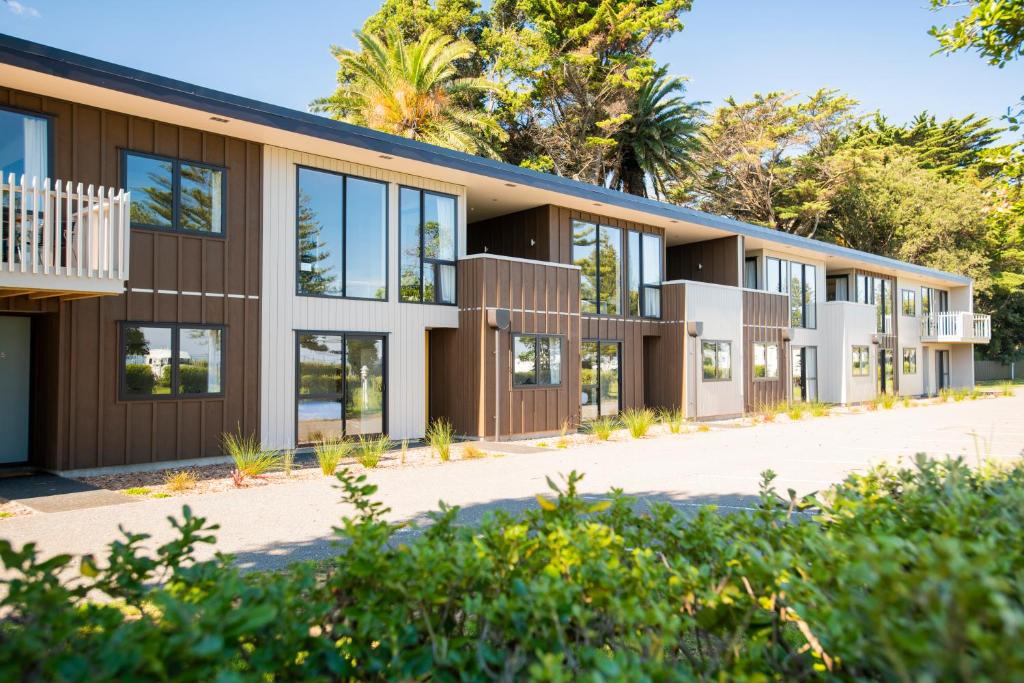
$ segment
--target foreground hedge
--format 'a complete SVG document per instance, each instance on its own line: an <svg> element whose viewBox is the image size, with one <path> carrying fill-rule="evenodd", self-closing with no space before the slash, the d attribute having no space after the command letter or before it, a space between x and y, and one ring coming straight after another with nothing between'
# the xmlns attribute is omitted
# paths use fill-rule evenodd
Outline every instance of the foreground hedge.
<svg viewBox="0 0 1024 683"><path fill-rule="evenodd" d="M344 498L358 510L338 531L337 559L326 565L300 564L286 572L241 575L225 557L198 563L191 558L196 543L213 543L212 528L186 510L176 525L181 538L150 555L140 551L141 535L114 544L102 564L85 557L75 583L56 576L70 573L71 557L40 561L31 545L18 550L0 541L0 557L7 568L0 645L0 680L371 680L376 679L717 680L1019 680L1024 674L1024 467L970 469L960 462L920 462L912 469L881 468L849 480L817 499L779 498L771 488L769 472L757 512L723 515L708 507L691 516L661 504L642 512L617 492L603 502L581 498L573 474L555 498L538 498L539 509L520 515L497 514L475 527L456 526L456 509L442 507L433 525L416 537L398 535L363 477L339 474Z"/></svg>

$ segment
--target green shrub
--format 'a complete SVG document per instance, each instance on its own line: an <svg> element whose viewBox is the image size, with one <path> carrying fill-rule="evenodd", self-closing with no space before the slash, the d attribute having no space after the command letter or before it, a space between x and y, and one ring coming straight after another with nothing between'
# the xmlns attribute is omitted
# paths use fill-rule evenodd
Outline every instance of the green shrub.
<svg viewBox="0 0 1024 683"><path fill-rule="evenodd" d="M76 573L69 554L42 560L34 543L18 548L0 540L0 609L5 615L0 642L0 677L4 680L275 680L909 680L1020 680L1024 673L1024 603L1024 466L968 468L962 461L919 461L912 468L877 467L815 497L779 496L768 472L754 512L725 514L708 507L695 512L658 502L642 506L618 493L599 501L579 496L577 474L525 512L488 515L478 524L458 523L458 508L442 507L424 533L412 537L373 496L377 488L344 469L338 474L344 502L356 512L339 526L335 558L264 573L244 573L223 555L193 556L196 546L211 544L215 529L185 507L173 540L151 551L147 536L127 534L103 560L83 557Z"/></svg>
<svg viewBox="0 0 1024 683"><path fill-rule="evenodd" d="M370 468L376 468L385 453L390 449L392 442L388 436L383 434L375 437L371 436L360 435L358 439L357 454L357 460L363 467Z"/></svg>
<svg viewBox="0 0 1024 683"><path fill-rule="evenodd" d="M148 496L151 491L148 487L131 487L124 490L124 494L132 496Z"/></svg>
<svg viewBox="0 0 1024 683"><path fill-rule="evenodd" d="M616 418L609 416L601 416L585 424L585 429L596 437L599 441L607 441L618 426Z"/></svg>
<svg viewBox="0 0 1024 683"><path fill-rule="evenodd" d="M685 418L682 410L678 409L663 408L658 412L658 417L661 422L666 425L671 434L679 434L685 422Z"/></svg>
<svg viewBox="0 0 1024 683"><path fill-rule="evenodd" d="M431 422L426 429L425 437L433 450L442 461L449 461L451 453L451 447L454 437L454 427L446 418L438 418Z"/></svg>
<svg viewBox="0 0 1024 683"><path fill-rule="evenodd" d="M126 387L129 392L133 394L152 394L156 379L150 367L146 364L131 363L125 365L125 377Z"/></svg>
<svg viewBox="0 0 1024 683"><path fill-rule="evenodd" d="M644 438L655 421L655 415L653 411L647 408L632 408L624 411L620 414L619 419L629 432L633 439Z"/></svg>
<svg viewBox="0 0 1024 683"><path fill-rule="evenodd" d="M350 452L352 445L350 442L340 437L336 437L318 441L314 446L314 452L319 466L324 476L333 476L336 470L338 465Z"/></svg>
<svg viewBox="0 0 1024 683"><path fill-rule="evenodd" d="M179 368L179 377L180 393L191 394L198 394L210 392L209 381L209 368L203 364L181 364Z"/></svg>

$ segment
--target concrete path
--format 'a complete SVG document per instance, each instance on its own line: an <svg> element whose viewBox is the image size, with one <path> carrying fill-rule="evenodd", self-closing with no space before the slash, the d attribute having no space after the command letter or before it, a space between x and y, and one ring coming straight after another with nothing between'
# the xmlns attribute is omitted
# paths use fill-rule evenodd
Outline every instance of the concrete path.
<svg viewBox="0 0 1024 683"><path fill-rule="evenodd" d="M1024 455L1024 390L1017 389L1020 396L814 419L804 421L578 447L562 451L505 456L416 468L370 471L370 480L380 486L380 498L393 509L392 518L423 521L440 499L463 507L462 519L471 521L496 508L514 510L535 506L534 494L546 492L545 475L555 478L574 469L587 475L581 485L586 494L601 495L614 486L648 501L666 501L687 508L713 502L726 509L747 509L755 500L761 471L770 468L778 474L777 485L782 492L790 486L802 494L817 490L873 463L925 452L933 456L962 455L974 463L981 454L1007 460ZM160 543L172 537L165 517L179 513L183 504L220 525L217 549L235 555L242 568L277 568L292 560L324 557L331 553L332 527L345 512L331 479L323 479L201 495L187 495L123 505L0 519L0 535L18 545L35 540L44 554L102 552L105 545L118 536L118 525L152 535Z"/></svg>

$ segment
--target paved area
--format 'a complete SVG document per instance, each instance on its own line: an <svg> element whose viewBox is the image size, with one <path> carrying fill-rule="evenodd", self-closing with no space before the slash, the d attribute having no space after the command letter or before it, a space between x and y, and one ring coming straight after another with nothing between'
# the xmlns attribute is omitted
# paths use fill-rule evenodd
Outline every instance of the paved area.
<svg viewBox="0 0 1024 683"><path fill-rule="evenodd" d="M474 520L495 507L514 510L537 505L533 495L547 491L545 476L555 478L574 469L586 475L581 487L587 495L600 495L617 486L645 501L666 501L687 508L713 502L725 509L746 509L755 501L761 470L774 469L780 491L792 487L802 494L820 489L880 460L894 461L921 451L933 456L960 455L973 462L984 456L1006 459L1024 456L1024 390L1019 396L805 420L668 437L583 446L571 449L450 463L437 466L373 471L369 474L394 519L423 521L440 499L463 507L462 520ZM218 549L235 555L242 568L276 568L292 560L324 557L332 552L332 527L346 511L330 479L223 492L28 516L0 520L0 536L19 544L35 540L44 554L97 552L118 536L117 526L152 534L159 543L171 538L166 516L178 513L183 504L220 525Z"/></svg>
<svg viewBox="0 0 1024 683"><path fill-rule="evenodd" d="M121 494L93 486L84 482L48 474L34 474L29 476L19 476L0 479L0 498L12 500L42 513L55 513L136 502L133 499Z"/></svg>

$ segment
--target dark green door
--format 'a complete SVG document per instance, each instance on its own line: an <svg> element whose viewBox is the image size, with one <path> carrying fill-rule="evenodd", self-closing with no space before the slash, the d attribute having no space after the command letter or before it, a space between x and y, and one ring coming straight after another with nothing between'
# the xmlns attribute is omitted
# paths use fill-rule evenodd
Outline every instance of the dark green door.
<svg viewBox="0 0 1024 683"><path fill-rule="evenodd" d="M29 420L30 338L31 321L29 317L0 316L0 453L0 464L24 462L28 460Z"/></svg>

